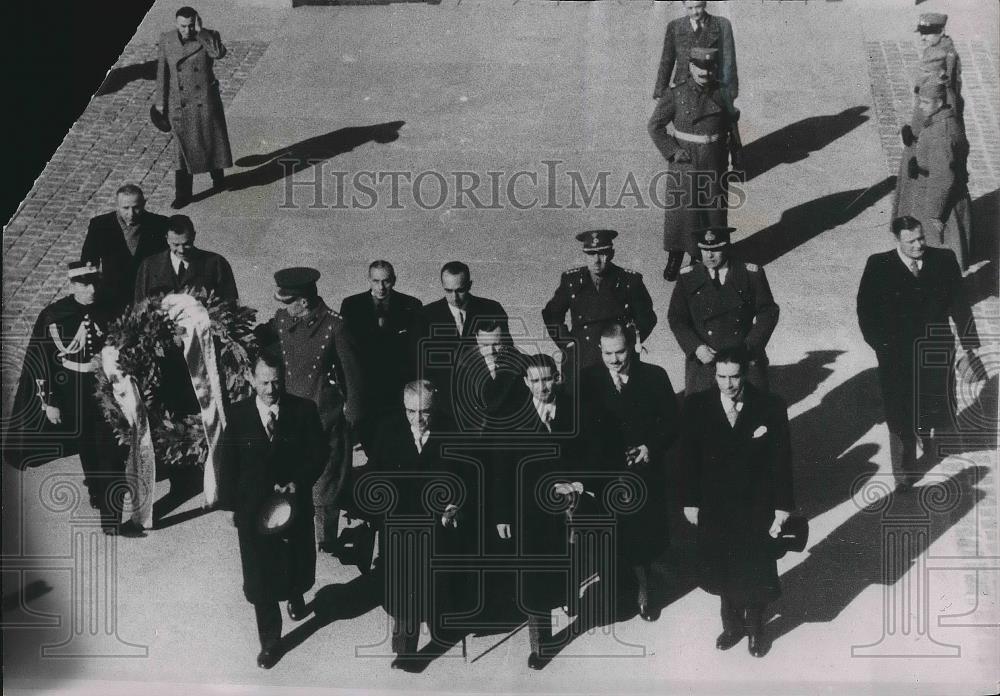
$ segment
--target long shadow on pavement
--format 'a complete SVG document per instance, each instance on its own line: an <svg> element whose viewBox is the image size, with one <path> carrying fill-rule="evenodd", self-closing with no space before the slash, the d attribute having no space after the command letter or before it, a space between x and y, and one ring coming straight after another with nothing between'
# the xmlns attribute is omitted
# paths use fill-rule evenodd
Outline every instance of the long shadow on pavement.
<svg viewBox="0 0 1000 696"><path fill-rule="evenodd" d="M768 370L768 377L771 391L782 397L789 408L812 394L824 380L834 373L828 366L845 352L841 350L816 350L807 352L806 357L797 363L786 365L771 365Z"/></svg>
<svg viewBox="0 0 1000 696"><path fill-rule="evenodd" d="M99 97L117 92L133 81L140 80L152 81L156 79L157 63L155 59L139 63L113 68L99 87L95 95Z"/></svg>
<svg viewBox="0 0 1000 696"><path fill-rule="evenodd" d="M317 591L313 600L307 608L312 610L309 617L305 622L298 625L281 639L282 653L287 653L293 650L322 628L338 620L357 618L380 606L379 586L372 575L361 575L346 583L326 585Z"/></svg>
<svg viewBox="0 0 1000 696"><path fill-rule="evenodd" d="M1000 246L998 242L997 231L1000 227L1000 188L976 199L972 205L972 222L971 257L973 262L984 261L990 262L965 278L965 285L970 301L974 304L986 298L1000 296Z"/></svg>
<svg viewBox="0 0 1000 696"><path fill-rule="evenodd" d="M865 189L854 189L827 195L785 210L778 222L734 243L734 253L740 259L762 265L766 265L824 232L845 224L855 218L894 190L896 178L891 176Z"/></svg>
<svg viewBox="0 0 1000 696"><path fill-rule="evenodd" d="M248 171L239 172L226 177L226 189L237 190L270 184L303 170L350 151L368 142L384 144L397 140L404 121L394 121L368 126L343 128L300 141L268 153L247 156L236 161L238 167L255 167Z"/></svg>
<svg viewBox="0 0 1000 696"><path fill-rule="evenodd" d="M891 493L870 503L808 551L809 557L781 577L783 596L769 608L774 618L767 624L766 633L769 640L778 639L806 623L832 622L867 588L876 584L891 586L912 569L915 561L932 544L985 497L985 493L975 487L989 471L986 467L972 467L942 481L915 488L908 494ZM909 604L913 591L902 588L895 592ZM930 617L920 617L914 624L931 625ZM883 612L897 613L901 607L883 607ZM926 577L922 575L913 582L926 582ZM887 592L885 601L893 601L892 594Z"/></svg>
<svg viewBox="0 0 1000 696"><path fill-rule="evenodd" d="M869 120L865 113L870 108L866 106L855 106L834 114L809 117L783 127L744 146L743 157L746 167L744 181L749 181L782 164L794 163L806 159L812 153L822 149Z"/></svg>

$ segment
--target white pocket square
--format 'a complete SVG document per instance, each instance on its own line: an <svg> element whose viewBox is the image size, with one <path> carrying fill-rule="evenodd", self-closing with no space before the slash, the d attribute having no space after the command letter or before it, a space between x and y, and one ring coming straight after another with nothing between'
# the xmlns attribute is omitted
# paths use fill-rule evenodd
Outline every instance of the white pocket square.
<svg viewBox="0 0 1000 696"><path fill-rule="evenodd" d="M752 436L753 439L757 439L767 433L767 427L761 424L754 432Z"/></svg>

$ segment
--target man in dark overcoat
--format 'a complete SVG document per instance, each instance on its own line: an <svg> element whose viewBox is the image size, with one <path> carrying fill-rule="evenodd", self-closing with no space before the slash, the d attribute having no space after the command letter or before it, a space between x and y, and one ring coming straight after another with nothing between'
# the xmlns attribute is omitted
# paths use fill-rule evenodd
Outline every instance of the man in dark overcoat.
<svg viewBox="0 0 1000 696"><path fill-rule="evenodd" d="M687 78L687 67L692 46L719 50L719 73L718 78L724 94L730 104L738 97L738 74L732 26L728 19L710 14L706 11L706 2L684 0L683 5L687 16L675 19L668 23L664 39L663 49L653 94L654 99L660 99L673 84Z"/></svg>
<svg viewBox="0 0 1000 696"><path fill-rule="evenodd" d="M280 659L281 617L279 601L287 601L288 616L296 622L305 616L304 594L315 582L316 551L314 545L312 487L326 461L326 442L316 406L310 401L284 392L281 361L278 357L264 352L254 362L252 382L257 395L232 405L227 414L227 426L220 445L219 506L233 512L233 522L238 534L245 599L254 605L261 648L257 661L260 668L269 669ZM285 531L275 534L262 527L260 517L266 501L277 492L289 493L293 499L291 524Z"/></svg>
<svg viewBox="0 0 1000 696"><path fill-rule="evenodd" d="M718 353L715 363L717 388L687 397L682 414L682 500L686 519L697 527L700 585L708 592L720 596L723 631L716 640L718 650L729 650L747 634L749 652L757 658L765 655L769 647L765 639L762 621L764 606L781 595L776 563L775 541L794 507L790 437L786 406L778 396L760 391L746 381L747 355L738 349Z"/></svg>
<svg viewBox="0 0 1000 696"><path fill-rule="evenodd" d="M893 470L905 491L916 476L917 438L922 440L924 452L929 458L934 456L934 436L941 431L951 429L954 419L951 390L954 359L954 338L958 340L966 353L965 364L976 364L975 350L980 344L972 311L966 295L958 265L953 251L926 246L922 224L913 217L904 217L893 220L892 229L897 248L869 256L860 284L857 296L858 321L865 340L875 351L886 422L890 437L890 454ZM953 320L958 333L953 337L948 319Z"/></svg>
<svg viewBox="0 0 1000 696"><path fill-rule="evenodd" d="M468 265L459 261L449 261L442 266L439 277L445 296L423 306L420 314L421 330L417 350L417 376L432 382L437 387L441 408L451 411L452 393L456 377L455 370L459 356L464 350L473 345L477 326L484 322L500 322L505 328L503 343L512 344L512 340L506 329L509 325L507 312L500 303L495 300L471 294L473 283Z"/></svg>
<svg viewBox="0 0 1000 696"><path fill-rule="evenodd" d="M113 316L117 316L133 301L136 278L139 266L145 258L167 250L166 233L169 218L146 211L144 195L141 189L133 184L125 184L116 191L116 210L91 218L79 260L92 263L102 273L101 292L107 299Z"/></svg>
<svg viewBox="0 0 1000 696"><path fill-rule="evenodd" d="M342 301L340 313L349 332L353 335L358 348L365 387L366 418L361 427L362 444L368 449L378 423L391 411L398 410L403 386L416 377L416 343L418 339L421 301L395 289L396 275L392 264L381 259L371 262L368 271L370 290L347 297Z"/></svg>
<svg viewBox="0 0 1000 696"><path fill-rule="evenodd" d="M434 385L424 379L407 384L402 391L402 409L384 420L374 443L367 471L357 480L356 495L360 507L372 517L378 526L381 570L384 574L384 607L392 620L391 647L396 656L391 665L394 670L419 671L422 666L417 651L421 622L427 622L433 640L440 646L452 643L459 637L459 630L447 625L448 614L468 595L462 585L463 575L433 568L436 558L461 554L467 527L474 521L478 492L473 488L467 467L448 449L458 447L454 427L437 407ZM387 505L379 506L378 501L389 501Z"/></svg>
<svg viewBox="0 0 1000 696"><path fill-rule="evenodd" d="M99 512L103 531L109 535L118 533L124 482L125 458L128 452L119 446L97 400L94 357L100 353L111 316L108 306L101 301L99 293L99 275L95 266L83 261L69 264L68 275L71 293L49 305L40 312L32 332L5 434L3 450L4 460L13 467L23 469L75 454L79 455L91 506Z"/></svg>
<svg viewBox="0 0 1000 696"><path fill-rule="evenodd" d="M214 61L225 57L227 51L217 31L203 27L199 14L192 7L182 7L175 13L176 28L160 35L155 107L169 119L176 145L175 196L172 207L181 208L191 201L193 174L209 172L216 190L221 189L224 182L224 169L232 166L232 157L219 84L213 70Z"/></svg>
<svg viewBox="0 0 1000 696"><path fill-rule="evenodd" d="M635 354L630 333L621 324L613 323L601 332L602 365L591 366L582 372L580 390L584 422L593 435L596 446L595 476L599 475L606 490L610 485L622 494L602 497L616 518L616 554L622 568L631 569L637 584L637 607L642 620L655 621L659 615L659 608L651 594L656 588L651 587L651 563L668 548L666 456L679 431L679 416L675 394L667 373L661 367L639 361Z"/></svg>
<svg viewBox="0 0 1000 696"><path fill-rule="evenodd" d="M897 184L893 218L911 216L920 221L927 241L931 246L952 249L963 271L970 265L972 232L971 202L967 185L968 179L967 160L969 149L963 126L952 106L945 103L946 84L927 82L918 96L924 120L916 140L905 151Z"/></svg>
<svg viewBox="0 0 1000 696"><path fill-rule="evenodd" d="M238 302L238 294L232 269L228 261L220 254L195 247L196 232L190 217L183 215L174 215L169 218L167 236L168 249L143 260L137 272L135 294L136 303L154 294L179 292L187 289L211 291L216 297L234 302Z"/></svg>
<svg viewBox="0 0 1000 696"><path fill-rule="evenodd" d="M275 345L281 352L285 368L285 383L288 393L311 400L317 405L328 445L328 460L313 488L318 548L329 553L336 553L340 512L349 483L353 453L353 437L363 416L364 383L358 347L341 316L329 307L319 295L316 283L320 276L319 270L305 267L281 269L274 274L276 286L275 299L282 304L272 319L256 329L260 345Z"/></svg>
<svg viewBox="0 0 1000 696"><path fill-rule="evenodd" d="M685 395L713 388L714 384L714 357L720 350L738 347L746 348L750 356L748 379L757 389L768 390L766 345L777 324L780 309L773 299L763 267L731 258L730 237L735 228L710 227L697 231L696 236L701 262L682 268L668 308L668 323L686 357L685 372Z"/></svg>
<svg viewBox="0 0 1000 696"><path fill-rule="evenodd" d="M614 264L615 249L612 242L619 234L613 230L589 230L576 235L576 239L582 243L586 265L563 272L558 288L541 313L549 335L567 356L562 368L564 378L572 381L576 371L601 363L599 340L600 331L610 322L619 322L628 328L639 342L645 341L652 332L657 322L652 300L640 273ZM570 315L571 327L566 324L566 313Z"/></svg>
<svg viewBox="0 0 1000 696"><path fill-rule="evenodd" d="M557 367L551 356L539 354L528 357L524 364L524 382L528 389L528 397L517 412L515 427L510 427L494 449L494 470L504 473L493 478L489 496L487 527L493 526L500 537L512 539L515 547L513 567L518 571L517 600L522 613L527 614L530 646L528 667L535 670L542 669L550 659L553 646L551 611L560 606L574 607L581 579L577 570L583 563L581 545L575 542L572 515L580 509L581 502L595 497L585 433L574 398L564 389L559 388Z"/></svg>
<svg viewBox="0 0 1000 696"><path fill-rule="evenodd" d="M739 116L727 103L715 78L717 50L693 47L690 56L690 76L665 92L648 123L648 131L654 143L669 164L666 187L663 248L668 253L663 277L669 281L675 280L686 251L693 261L697 256L693 233L703 226L726 226L728 217L728 185L727 178L730 150L730 129Z"/></svg>

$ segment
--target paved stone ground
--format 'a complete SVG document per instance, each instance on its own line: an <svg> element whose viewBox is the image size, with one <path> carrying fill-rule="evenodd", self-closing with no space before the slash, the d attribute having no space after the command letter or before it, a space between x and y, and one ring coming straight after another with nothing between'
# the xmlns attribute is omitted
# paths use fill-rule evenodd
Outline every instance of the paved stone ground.
<svg viewBox="0 0 1000 696"><path fill-rule="evenodd" d="M712 4L735 21L740 59L744 141L757 144L759 175L749 182L747 205L731 214L741 242L769 253L768 274L783 314L770 348L774 388L789 401L799 505L811 521L811 545L779 562L785 592L769 627L779 637L766 660L753 660L742 646L726 654L714 651L718 602L675 577L676 595L655 625L632 619L581 637L540 674L526 670L527 637L472 637L468 664L454 651L414 678L387 667L384 613L372 605L355 570L323 557L310 598L320 614L285 630L294 649L268 674L256 669L252 613L239 594L235 537L221 514L199 515L196 500L180 508L149 539L104 541L73 507L79 465L71 458L17 477L4 470L4 586L25 588L22 608L4 614L5 687L128 692L172 689L168 683L213 684L272 693L290 686L452 691L833 692L979 693L996 686L997 606L996 381L962 388L962 402L978 426L971 443L930 471L912 501L887 494L887 440L879 409L873 357L861 340L854 317L854 293L866 255L888 247L889 192L879 182L896 171L891 150L906 112L914 7L908 0ZM203 13L238 28L238 41L265 41L268 48L227 110L237 159L297 145L341 171L538 169L544 159L558 159L589 176L606 169L619 185L626 170L647 178L662 166L644 131L664 24L678 11L671 3L450 0L437 7L406 3L377 8L309 8L269 15L221 0ZM442 257L469 259L479 292L502 299L531 335L541 331L538 311L563 268L579 261L571 235L586 226L609 225L621 230L619 260L644 272L661 317L647 355L681 384L682 365L664 319L671 286L661 282L658 210L390 210L281 209L286 183L248 165L255 185L190 205L203 244L230 257L245 301L269 314L270 274L277 267L307 262L323 269L322 292L334 300L359 289L367 261L382 256L395 261L403 289L429 301L439 294L435 276ZM996 5L985 0L960 7L930 0L919 9L947 11L966 66L967 120L976 121L972 181L977 198L996 189ZM25 271L35 257L43 270L24 273L39 297L17 295L27 316L54 295L57 264L74 253L72 241L54 258L24 241L13 264ZM396 143L357 143L344 128L406 120ZM1000 336L996 296L977 296L981 334ZM135 38L146 47L174 10L160 1ZM690 532L676 526L676 561L691 553ZM115 186L101 178L106 194L79 202L103 211ZM859 209L847 205L873 184L880 194ZM70 229L92 212L60 209ZM92 152L79 165L99 173L103 160ZM994 375L1000 360L988 349L984 356ZM5 345L4 376L17 360ZM170 193L164 190L151 208L162 210ZM122 99L125 89L97 99Z"/></svg>

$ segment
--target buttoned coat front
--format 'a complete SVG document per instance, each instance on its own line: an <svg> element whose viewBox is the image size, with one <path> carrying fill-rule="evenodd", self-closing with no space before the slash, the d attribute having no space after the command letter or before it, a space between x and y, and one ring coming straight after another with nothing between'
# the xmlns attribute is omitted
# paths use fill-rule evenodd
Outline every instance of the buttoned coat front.
<svg viewBox="0 0 1000 696"><path fill-rule="evenodd" d="M646 341L658 321L652 300L640 273L610 263L598 287L595 286L588 268L584 266L565 271L553 296L543 308L542 315L549 336L561 349L574 344L580 369L600 363L599 334L609 322L620 322L634 330L639 341ZM568 311L572 326L565 324Z"/></svg>
<svg viewBox="0 0 1000 696"><path fill-rule="evenodd" d="M157 95L169 119L176 144L176 169L185 169L191 173L200 173L232 166L232 156L219 85L213 69L214 60L225 57L226 51L218 32L203 28L194 39L182 42L177 30L166 31L160 36L157 75Z"/></svg>
<svg viewBox="0 0 1000 696"><path fill-rule="evenodd" d="M773 299L763 267L730 259L726 278L720 289L716 288L706 267L699 262L683 269L674 288L668 312L668 323L686 357L685 391L687 395L714 387L714 366L701 364L694 353L700 345L706 345L717 351L744 346L750 353L751 363L748 375L750 382L761 388L766 388L767 343L777 324L780 309Z"/></svg>

